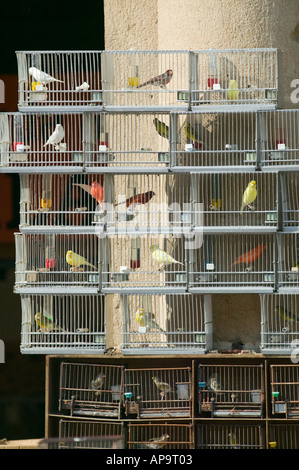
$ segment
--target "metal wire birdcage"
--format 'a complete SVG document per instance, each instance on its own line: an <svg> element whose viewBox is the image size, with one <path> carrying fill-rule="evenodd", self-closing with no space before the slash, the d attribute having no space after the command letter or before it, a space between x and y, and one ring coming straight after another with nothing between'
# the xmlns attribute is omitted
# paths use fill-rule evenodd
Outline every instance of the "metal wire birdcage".
<svg viewBox="0 0 299 470"><path fill-rule="evenodd" d="M262 364L255 365L255 364L238 365L234 364L200 364L198 367L198 373L197 377L198 383L198 403L200 415L207 415L216 418L236 418L240 419L245 417L258 418L263 418L265 398L264 385L264 370Z"/></svg>
<svg viewBox="0 0 299 470"><path fill-rule="evenodd" d="M123 366L115 365L103 365L95 363L91 364L85 363L61 362L60 367L59 406L59 410L72 416L81 416L113 418L121 418L123 399Z"/></svg>
<svg viewBox="0 0 299 470"><path fill-rule="evenodd" d="M94 107L100 109L105 107L127 109L135 108L147 109L160 107L177 108L182 107L216 105L256 105L275 108L281 101L280 66L282 53L276 49L253 49L219 50L213 49L198 51L174 50L170 51L156 50L139 51L131 49L126 51L17 51L18 77L18 109L29 108L33 110L52 108L83 108Z"/></svg>
<svg viewBox="0 0 299 470"><path fill-rule="evenodd" d="M186 294L168 295L120 295L120 301L122 309L123 336L122 349L123 354L200 354L204 353L210 341L209 325L211 321L210 312L203 296Z"/></svg>
<svg viewBox="0 0 299 470"><path fill-rule="evenodd" d="M204 423L196 426L196 437L195 448L200 449L214 449L239 450L246 449L250 450L257 449L265 449L265 427L258 424L220 424L216 423L208 424Z"/></svg>
<svg viewBox="0 0 299 470"><path fill-rule="evenodd" d="M278 233L276 237L277 241L278 261L277 272L278 270L278 281L280 292L292 292L296 293L298 288L299 278L299 235L296 231L289 233Z"/></svg>
<svg viewBox="0 0 299 470"><path fill-rule="evenodd" d="M157 418L190 418L192 415L192 396L193 392L191 388L192 382L190 367L178 367L176 368L142 368L134 369L132 368L124 370L124 407L126 416L137 416L138 419Z"/></svg>
<svg viewBox="0 0 299 470"><path fill-rule="evenodd" d="M234 232L229 234L204 234L201 248L187 250L187 254L189 262L189 290L193 293L215 292L225 291L233 293L243 291L272 292L275 284L274 271L274 257L275 239L273 234L247 234Z"/></svg>
<svg viewBox="0 0 299 470"><path fill-rule="evenodd" d="M299 369L298 364L294 363L292 364L270 364L271 403L271 410L272 416L298 419L299 413ZM298 341L295 353L298 353Z"/></svg>
<svg viewBox="0 0 299 470"><path fill-rule="evenodd" d="M98 262L104 258L102 242L96 233L82 234L61 234L51 233L27 234L15 233L15 240L16 255L15 260L16 264L15 273L15 288L17 292L30 293L65 293L69 289L69 293L74 294L74 287L77 288L75 293L80 293L80 289L92 292L97 293L100 283L99 267Z"/></svg>
<svg viewBox="0 0 299 470"><path fill-rule="evenodd" d="M39 442L39 449L79 449L97 450L100 449L123 449L122 436L110 436L104 437L100 435L96 437L82 437L60 438L50 438L44 439Z"/></svg>
<svg viewBox="0 0 299 470"><path fill-rule="evenodd" d="M101 295L21 295L21 308L22 312L21 333L21 342L20 349L22 354L64 354L68 353L77 354L104 354L106 348L105 319L105 297Z"/></svg>
<svg viewBox="0 0 299 470"><path fill-rule="evenodd" d="M270 423L269 430L269 436L268 449L299 449L299 429L298 424L292 423Z"/></svg>
<svg viewBox="0 0 299 470"><path fill-rule="evenodd" d="M162 424L158 423L154 424L150 423L143 424L137 423L129 423L127 434L128 434L127 443L128 449L148 449L152 450L183 449L193 449L192 424L176 423L164 423Z"/></svg>
<svg viewBox="0 0 299 470"><path fill-rule="evenodd" d="M264 295L260 295L261 305L261 344L260 349L263 354L291 354L294 349L299 342L299 317L297 316L299 297L295 294L278 294Z"/></svg>

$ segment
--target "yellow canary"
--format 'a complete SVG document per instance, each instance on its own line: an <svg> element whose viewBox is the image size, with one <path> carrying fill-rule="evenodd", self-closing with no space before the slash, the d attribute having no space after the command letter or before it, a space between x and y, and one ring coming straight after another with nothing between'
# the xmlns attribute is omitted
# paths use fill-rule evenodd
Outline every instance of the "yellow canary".
<svg viewBox="0 0 299 470"><path fill-rule="evenodd" d="M196 134L190 124L191 123L186 122L184 125L184 129L188 138L189 139L193 142L200 143L202 143L202 141Z"/></svg>
<svg viewBox="0 0 299 470"><path fill-rule="evenodd" d="M238 100L238 85L236 81L237 80L230 80L229 86L227 90L226 96L227 100Z"/></svg>
<svg viewBox="0 0 299 470"><path fill-rule="evenodd" d="M161 263L165 265L169 265L173 263L182 265L184 264L176 260L167 253L159 248L157 245L152 245L151 248L152 257L156 262Z"/></svg>
<svg viewBox="0 0 299 470"><path fill-rule="evenodd" d="M151 314L146 313L143 309L144 308L139 308L136 312L136 318L137 324L138 322L140 326L145 327L150 330L152 329L156 329L162 332L166 332L153 320L153 315Z"/></svg>
<svg viewBox="0 0 299 470"><path fill-rule="evenodd" d="M66 330L65 330L59 326L54 322L50 320L41 313L39 312L35 314L35 319L36 323L43 333L44 332L54 332L52 331L66 332Z"/></svg>
<svg viewBox="0 0 299 470"><path fill-rule="evenodd" d="M242 203L242 205L240 211L242 212L244 208L245 207L250 205L255 200L257 196L256 181L250 181L248 185L243 194Z"/></svg>
<svg viewBox="0 0 299 470"><path fill-rule="evenodd" d="M156 129L160 136L161 136L168 139L169 137L169 128L165 123L161 121L157 118L156 117L153 121L154 124Z"/></svg>
<svg viewBox="0 0 299 470"><path fill-rule="evenodd" d="M92 268L97 269L94 265L90 263L83 257L77 254L72 251L68 251L66 254L66 261L70 266L74 267L78 267L84 265L94 267Z"/></svg>
<svg viewBox="0 0 299 470"><path fill-rule="evenodd" d="M275 312L279 313L281 318L286 321L294 321L298 322L299 320L298 316L296 314L289 311L280 306L276 306L275 308Z"/></svg>

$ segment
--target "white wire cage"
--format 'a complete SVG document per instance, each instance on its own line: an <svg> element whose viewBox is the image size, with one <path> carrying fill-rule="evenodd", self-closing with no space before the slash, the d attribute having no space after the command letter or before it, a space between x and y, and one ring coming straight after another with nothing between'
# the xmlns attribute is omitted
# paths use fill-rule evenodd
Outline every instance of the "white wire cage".
<svg viewBox="0 0 299 470"><path fill-rule="evenodd" d="M207 424L203 423L196 426L196 435L195 448L199 449L214 450L220 449L231 450L240 450L244 449L248 450L259 449L266 449L265 438L265 427L259 424L214 424L216 423Z"/></svg>
<svg viewBox="0 0 299 470"><path fill-rule="evenodd" d="M260 296L261 310L261 344L260 349L263 354L274 354L281 355L290 354L295 350L297 342L299 345L299 316L297 315L299 303L299 296L295 294L277 294L263 295Z"/></svg>
<svg viewBox="0 0 299 470"><path fill-rule="evenodd" d="M178 367L176 368L152 368L124 369L124 404L125 416L130 418L135 417L139 419L166 418L192 418L192 413L193 399L191 367Z"/></svg>
<svg viewBox="0 0 299 470"><path fill-rule="evenodd" d="M199 414L203 417L208 416L215 418L229 418L233 419L250 418L263 418L265 410L264 369L262 364L221 364L199 364L197 376L198 381L197 385Z"/></svg>
<svg viewBox="0 0 299 470"><path fill-rule="evenodd" d="M99 288L101 279L100 272L99 261L104 259L105 255L105 251L102 246L102 240L95 233L91 234L58 234L54 233L38 234L27 234L15 233L15 291L21 293L74 293L74 286L77 289L75 293L80 293L81 288L84 292L97 293Z"/></svg>
<svg viewBox="0 0 299 470"><path fill-rule="evenodd" d="M22 354L87 354L104 354L106 350L105 311L105 297L102 295L21 295L21 308L22 312L21 333L21 342L20 349Z"/></svg>
<svg viewBox="0 0 299 470"><path fill-rule="evenodd" d="M168 175L160 174L133 174L129 175L103 174L50 174L20 174L20 228L22 232L55 231L59 232L74 231L78 233L92 229L99 231L103 230L109 234L120 233L134 233L144 231L155 233L189 232L195 222L200 226L201 210L201 204L191 205L191 197L190 176L183 174Z"/></svg>
<svg viewBox="0 0 299 470"><path fill-rule="evenodd" d="M188 263L188 287L191 293L217 292L224 291L234 293L247 291L252 292L272 292L275 285L274 267L275 253L275 235L266 233L257 234L247 234L234 232L229 234L203 234L203 241L201 247L195 250L193 249L187 249Z"/></svg>
<svg viewBox="0 0 299 470"><path fill-rule="evenodd" d="M202 172L198 173L191 173L191 189L192 199L191 210L196 209L192 222L197 230L201 229L206 233L221 233L235 231L237 226L238 232L254 233L259 232L272 232L276 231L279 223L278 212L279 207L277 189L278 182L276 173L250 172L239 172L207 173Z"/></svg>
<svg viewBox="0 0 299 470"><path fill-rule="evenodd" d="M277 265L278 279L278 285L281 292L296 292L298 288L299 282L299 234L291 229L291 233L278 233L276 239L277 237L277 243L278 261Z"/></svg>
<svg viewBox="0 0 299 470"><path fill-rule="evenodd" d="M280 76L282 53L276 49L255 49L221 50L210 49L199 51L172 50L146 51L131 50L127 51L17 51L18 79L18 101L19 109L29 107L33 110L48 107L107 107L127 109L134 107L146 108L163 107L172 107L233 104L238 105L255 105L274 107L281 101L281 81Z"/></svg>
<svg viewBox="0 0 299 470"><path fill-rule="evenodd" d="M127 449L139 449L162 450L164 451L168 449L190 449L194 448L193 444L192 425L183 423L164 423L162 424L158 423L129 423L127 431Z"/></svg>
<svg viewBox="0 0 299 470"><path fill-rule="evenodd" d="M210 341L211 331L210 332L211 316L208 299L205 301L204 296L187 294L161 295L120 295L120 302L122 310L123 336L122 349L123 354L132 354L136 355L145 354L204 354Z"/></svg>
<svg viewBox="0 0 299 470"><path fill-rule="evenodd" d="M61 362L60 367L59 400L59 411L70 416L111 418L115 418L119 419L122 415L123 395L123 389L124 385L123 378L123 366L115 365L108 365L95 363L77 362Z"/></svg>
<svg viewBox="0 0 299 470"><path fill-rule="evenodd" d="M74 418L70 419L60 419L58 432L59 437L55 439L60 441L60 448L72 448L76 444L76 448L87 447L110 449L117 449L124 448L125 444L125 429L123 423L115 421L115 422L110 421L102 422L91 420L77 419ZM70 445L64 440L69 438L70 442ZM51 441L56 438L50 438L47 440Z"/></svg>
<svg viewBox="0 0 299 470"><path fill-rule="evenodd" d="M270 364L270 377L271 399L271 413L273 417L298 419L299 413L299 367L297 363L298 359L296 358L295 363L283 364ZM297 348L296 353L298 350L298 341L297 344Z"/></svg>
<svg viewBox="0 0 299 470"><path fill-rule="evenodd" d="M115 292L126 293L142 292L146 293L149 288L151 292L158 290L160 293L162 288L169 292L184 292L186 288L186 283L185 236L181 234L148 234L147 231L131 234L118 234L110 236L108 235L104 238L108 243L106 252L109 263L103 264L102 273L102 289L103 293Z"/></svg>
<svg viewBox="0 0 299 470"><path fill-rule="evenodd" d="M289 450L294 449L298 450L299 446L299 428L298 424L292 423L270 423L269 428L269 436L268 449L284 449Z"/></svg>

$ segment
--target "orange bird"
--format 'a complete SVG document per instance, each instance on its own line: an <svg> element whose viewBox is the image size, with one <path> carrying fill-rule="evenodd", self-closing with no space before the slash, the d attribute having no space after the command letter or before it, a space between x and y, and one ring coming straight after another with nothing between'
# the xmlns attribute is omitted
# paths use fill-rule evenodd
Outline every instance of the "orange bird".
<svg viewBox="0 0 299 470"><path fill-rule="evenodd" d="M258 259L266 247L265 245L261 244L260 244L253 249L243 254L234 261L229 267L229 268L240 263L249 264L253 263L256 259Z"/></svg>
<svg viewBox="0 0 299 470"><path fill-rule="evenodd" d="M127 208L132 205L139 204L144 204L148 202L155 194L153 191L149 191L144 193L138 194L127 199L123 202L117 203L114 205L116 206L120 204L126 204L126 206Z"/></svg>
<svg viewBox="0 0 299 470"><path fill-rule="evenodd" d="M97 182L93 181L91 184L91 185L82 184L78 183L72 183L75 185L80 187L85 191L89 193L93 198L97 200L97 201L100 205L102 208L103 202L103 186L102 186Z"/></svg>

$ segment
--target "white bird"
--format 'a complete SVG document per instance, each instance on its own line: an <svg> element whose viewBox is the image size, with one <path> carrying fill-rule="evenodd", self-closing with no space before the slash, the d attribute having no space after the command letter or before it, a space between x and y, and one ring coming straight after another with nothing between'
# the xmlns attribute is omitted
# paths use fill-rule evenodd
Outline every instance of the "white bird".
<svg viewBox="0 0 299 470"><path fill-rule="evenodd" d="M45 72L44 72L40 70L35 67L30 67L29 70L29 75L30 75L38 82L45 84L53 82L59 82L63 83L63 81L55 78Z"/></svg>
<svg viewBox="0 0 299 470"><path fill-rule="evenodd" d="M88 83L87 82L83 82L82 84L76 87L76 91L84 90L82 91L84 91L89 89L90 87Z"/></svg>
<svg viewBox="0 0 299 470"><path fill-rule="evenodd" d="M59 144L61 142L65 135L64 129L62 125L61 124L57 124L55 129L53 133L50 136L44 146L44 147L50 144L55 145Z"/></svg>

